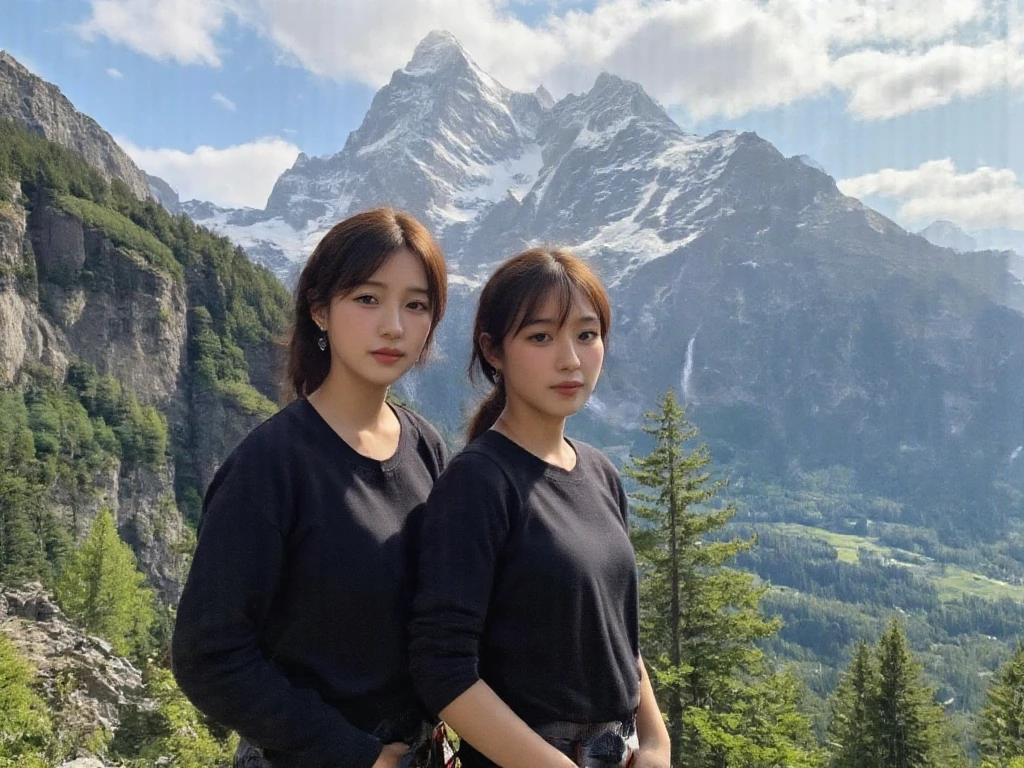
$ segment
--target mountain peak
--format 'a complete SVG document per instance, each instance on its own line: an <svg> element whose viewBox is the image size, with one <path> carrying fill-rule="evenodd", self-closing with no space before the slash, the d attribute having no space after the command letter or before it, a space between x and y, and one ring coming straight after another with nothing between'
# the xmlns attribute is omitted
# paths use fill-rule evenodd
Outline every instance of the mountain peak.
<svg viewBox="0 0 1024 768"><path fill-rule="evenodd" d="M107 132L102 129L95 120L79 112L58 87L35 74L6 51L0 51L0 116L78 153L108 180L116 178L124 182L139 199L151 199L149 184L144 174Z"/></svg>
<svg viewBox="0 0 1024 768"><path fill-rule="evenodd" d="M572 95L562 100L554 107L555 111L572 116L572 120L596 118L600 122L613 122L627 116L635 117L651 125L660 125L674 133L680 132L679 128L659 104L647 94L640 84L607 72L600 72L589 92L579 96Z"/></svg>
<svg viewBox="0 0 1024 768"><path fill-rule="evenodd" d="M977 241L956 224L947 220L938 220L933 222L918 233L932 244L942 247L951 248L959 252L968 252L978 250Z"/></svg>
<svg viewBox="0 0 1024 768"><path fill-rule="evenodd" d="M534 94L543 109L549 109L555 105L556 101L542 83L535 91Z"/></svg>
<svg viewBox="0 0 1024 768"><path fill-rule="evenodd" d="M4 49L0 49L0 61L12 66L17 67L23 70L28 71L26 67L22 64L8 52Z"/></svg>
<svg viewBox="0 0 1024 768"><path fill-rule="evenodd" d="M446 30L432 30L416 47L412 57L405 69L409 74L423 74L448 69L453 65L469 63L470 59L464 48L455 36Z"/></svg>

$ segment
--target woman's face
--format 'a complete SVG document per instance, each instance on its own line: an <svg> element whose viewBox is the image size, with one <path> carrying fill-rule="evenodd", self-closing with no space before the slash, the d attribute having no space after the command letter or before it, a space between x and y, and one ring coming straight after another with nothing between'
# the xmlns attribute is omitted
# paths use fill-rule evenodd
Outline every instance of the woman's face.
<svg viewBox="0 0 1024 768"><path fill-rule="evenodd" d="M339 373L346 377L352 376L374 385L387 386L394 383L418 361L433 324L426 271L419 257L407 248L397 251L363 284L342 295L334 297L329 306L313 311L313 320L326 331L331 359L332 376Z"/></svg>
<svg viewBox="0 0 1024 768"><path fill-rule="evenodd" d="M525 407L539 415L561 420L574 414L586 403L598 380L603 365L604 347L598 315L589 301L578 293L574 295L571 309L564 323L559 325L560 314L557 300L553 296L543 303L536 315L515 334L507 337L503 345L502 356L491 361L501 371L509 403L514 407Z"/></svg>

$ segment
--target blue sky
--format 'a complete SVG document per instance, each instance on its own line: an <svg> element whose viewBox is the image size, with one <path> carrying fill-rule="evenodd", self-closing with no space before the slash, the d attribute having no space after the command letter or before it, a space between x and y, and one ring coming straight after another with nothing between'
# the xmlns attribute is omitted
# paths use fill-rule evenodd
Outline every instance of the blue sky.
<svg viewBox="0 0 1024 768"><path fill-rule="evenodd" d="M842 187L913 229L935 218L950 218L969 230L1000 226L1024 229L1024 0L517 0L119 0L4 0L0 46L52 83L118 139L145 169L167 178L185 197L199 197L226 205L262 205L277 175L302 151L312 155L336 153L364 115L376 90L408 60L417 41L433 28L450 29L482 67L511 88L531 90L543 82L556 97L586 89L602 69L639 81L685 129L702 134L725 128L757 131L787 155L806 153L823 165Z"/></svg>

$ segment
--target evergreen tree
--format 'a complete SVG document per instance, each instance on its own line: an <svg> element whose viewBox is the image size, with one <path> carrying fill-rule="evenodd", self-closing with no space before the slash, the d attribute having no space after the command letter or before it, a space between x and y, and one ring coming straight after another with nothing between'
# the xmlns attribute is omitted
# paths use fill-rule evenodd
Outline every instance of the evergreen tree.
<svg viewBox="0 0 1024 768"><path fill-rule="evenodd" d="M876 653L878 685L872 708L875 716L871 737L877 747L877 760L870 765L880 768L949 768L964 764L964 758L954 739L941 707L934 701L933 691L923 682L919 664L914 658L898 622L893 619L879 640Z"/></svg>
<svg viewBox="0 0 1024 768"><path fill-rule="evenodd" d="M64 611L88 631L105 637L121 655L142 653L147 649L149 629L154 620L153 593L143 586L145 576L137 570L134 555L129 547L119 538L110 512L103 509L94 521L87 537L72 557L57 586L57 597Z"/></svg>
<svg viewBox="0 0 1024 768"><path fill-rule="evenodd" d="M51 725L45 704L32 688L33 670L8 638L0 632L0 768L46 768L46 751L50 744Z"/></svg>
<svg viewBox="0 0 1024 768"><path fill-rule="evenodd" d="M667 718L676 764L694 768L735 766L816 765L821 762L813 747L808 719L796 713L799 691L790 678L770 678L756 642L775 633L780 625L760 614L760 601L767 589L755 586L752 576L726 567L726 563L753 545L753 539L725 541L712 539L736 513L735 507L705 508L725 483L712 480L708 468L712 457L704 444L687 453L683 445L697 437L697 431L688 421L670 389L644 429L656 442L650 455L632 458L624 473L642 488L635 494L633 541L641 574L641 627L644 656ZM787 763L771 762L785 753Z"/></svg>
<svg viewBox="0 0 1024 768"><path fill-rule="evenodd" d="M45 551L34 531L33 521L39 513L43 488L36 478L38 474L35 443L29 424L28 410L20 393L0 394L0 583L17 584L41 578L46 572Z"/></svg>
<svg viewBox="0 0 1024 768"><path fill-rule="evenodd" d="M979 722L979 742L984 768L1010 768L1016 759L1024 764L1024 644L1020 644L1015 654L993 677L987 695L987 699Z"/></svg>
<svg viewBox="0 0 1024 768"><path fill-rule="evenodd" d="M842 679L831 700L831 718L828 729L828 745L831 752L829 768L862 768L878 764L877 746L873 741L872 728L875 714L873 709L878 687L878 673L875 667L868 644L862 640L857 646L849 670Z"/></svg>

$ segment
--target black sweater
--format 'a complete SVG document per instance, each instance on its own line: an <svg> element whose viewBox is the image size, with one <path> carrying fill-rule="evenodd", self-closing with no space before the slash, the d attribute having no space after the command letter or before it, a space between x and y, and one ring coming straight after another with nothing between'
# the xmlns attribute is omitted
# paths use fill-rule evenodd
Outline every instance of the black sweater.
<svg viewBox="0 0 1024 768"><path fill-rule="evenodd" d="M172 668L182 691L201 710L263 749L276 766L300 766L369 768L379 755L382 744L368 733L385 714L417 705L407 667L406 637L415 573L415 533L428 493L447 460L446 448L435 430L420 417L396 407L402 431L395 455L382 462L362 456L337 435L304 398L287 406L248 435L218 470L207 492L197 547L178 610L172 645Z"/></svg>
<svg viewBox="0 0 1024 768"><path fill-rule="evenodd" d="M622 719L634 710L639 700L638 591L636 562L628 534L628 505L617 471L607 458L591 446L573 441L578 463L570 472L550 465L497 432L489 430L454 458L431 492L423 524L418 585L411 625L410 663L417 690L433 713L439 712L481 678L531 727L553 721L604 722Z"/></svg>

